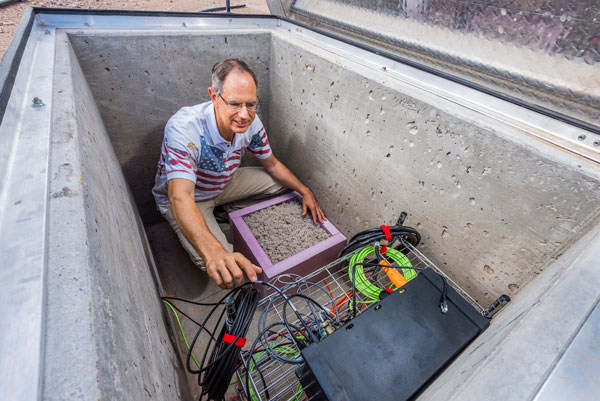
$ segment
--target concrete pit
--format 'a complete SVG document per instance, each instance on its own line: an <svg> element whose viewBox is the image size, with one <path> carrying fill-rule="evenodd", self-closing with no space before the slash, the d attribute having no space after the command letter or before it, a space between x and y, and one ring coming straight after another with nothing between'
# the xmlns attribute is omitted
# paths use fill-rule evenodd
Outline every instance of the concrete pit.
<svg viewBox="0 0 600 401"><path fill-rule="evenodd" d="M599 278L594 269L600 242L600 182L597 163L536 137L536 129L557 132L574 128L507 103L285 21L214 18L196 25L172 16L172 24L153 31L150 18L136 30L120 27L118 17L97 16L92 21L66 20L40 15L33 29L40 42L24 53L35 61L31 81L14 83L27 99L39 94L50 106L32 110L28 103L22 114L48 119L48 137L35 140L48 146L47 194L40 197L47 203L43 265L46 278L44 338L43 357L43 399L59 399L68 392L87 399L195 399L197 384L185 374L170 338L178 338L159 299L160 294L199 300L216 289L204 273L195 268L158 212L151 193L166 120L181 107L207 101L211 67L216 61L233 56L246 60L258 75L261 114L275 155L314 191L327 215L347 237L366 228L395 223L402 210L408 212L407 225L417 228L424 236L419 250L485 307L505 292L514 300L419 399L482 399L494 393L494 399L527 399L536 392L596 302ZM20 203L20 181L7 173L4 204L15 208L28 206ZM16 155L28 154L26 135L17 141L3 135L2 143ZM39 77L52 78L52 87L35 86ZM2 214L3 222L20 216L18 212ZM3 150L0 161L17 160ZM195 332L191 323L184 323L186 331Z"/></svg>
<svg viewBox="0 0 600 401"><path fill-rule="evenodd" d="M346 236L383 223L393 224L403 210L409 213L407 224L416 227L424 235L420 250L484 306L505 292L514 298L530 281L535 280L574 243L600 221L600 187L598 179L580 166L582 162L517 137L510 127L412 87L382 69L375 71L357 62L329 52L315 42L300 42L294 33L276 29L270 32L141 35L136 33L86 34L74 32L67 35L73 50L71 61L82 68L78 78L89 87L91 96L80 101L98 106L96 124L90 129L91 137L105 129L114 151L152 244L163 244L172 234L157 212L150 192L166 119L180 107L206 101L210 67L218 60L233 55L246 60L258 73L261 114L275 154L315 192L324 209ZM187 264L173 239L171 249L154 250L165 294L199 297L205 294L206 276Z"/></svg>

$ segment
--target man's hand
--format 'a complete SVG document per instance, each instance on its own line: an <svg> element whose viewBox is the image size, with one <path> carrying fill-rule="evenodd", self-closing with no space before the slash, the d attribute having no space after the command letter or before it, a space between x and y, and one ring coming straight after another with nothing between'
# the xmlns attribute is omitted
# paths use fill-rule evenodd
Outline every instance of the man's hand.
<svg viewBox="0 0 600 401"><path fill-rule="evenodd" d="M206 258L207 271L208 275L212 278L219 287L225 289L231 289L235 287L244 284L244 272L252 283L257 280L257 274L262 273L262 269L252 263L240 253L237 252L229 253L224 250L221 252L217 253L210 258Z"/></svg>
<svg viewBox="0 0 600 401"><path fill-rule="evenodd" d="M317 221L322 224L326 220L325 216L316 199L314 195L310 189L306 188L306 190L302 195L303 199L302 206L302 216L306 215L308 210L310 210L313 220L316 225Z"/></svg>

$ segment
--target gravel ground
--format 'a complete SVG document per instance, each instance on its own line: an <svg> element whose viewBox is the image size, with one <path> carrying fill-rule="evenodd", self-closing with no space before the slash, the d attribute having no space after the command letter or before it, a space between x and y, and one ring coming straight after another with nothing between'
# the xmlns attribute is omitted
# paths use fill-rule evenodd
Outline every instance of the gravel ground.
<svg viewBox="0 0 600 401"><path fill-rule="evenodd" d="M277 263L302 251L326 239L330 236L320 225L314 225L309 211L306 216L302 216L302 208L299 202L289 201L272 206L242 217L273 264Z"/></svg>
<svg viewBox="0 0 600 401"><path fill-rule="evenodd" d="M10 42L26 8L30 6L37 7L86 9L117 9L163 11L177 11L192 12L213 7L225 6L225 0L110 0L24 0L0 7L0 56L3 56ZM239 4L246 4L245 8L236 9L232 11L238 13L261 14L270 14L265 0L238 0L230 2L232 5Z"/></svg>

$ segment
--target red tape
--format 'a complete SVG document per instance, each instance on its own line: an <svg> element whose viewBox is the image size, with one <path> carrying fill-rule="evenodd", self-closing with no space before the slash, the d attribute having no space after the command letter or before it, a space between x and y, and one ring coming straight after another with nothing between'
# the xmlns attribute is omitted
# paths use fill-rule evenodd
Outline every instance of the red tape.
<svg viewBox="0 0 600 401"><path fill-rule="evenodd" d="M223 338L223 342L230 344L236 339L236 336L235 336L225 333ZM241 348L245 346L246 342L246 338L238 338L234 345Z"/></svg>
<svg viewBox="0 0 600 401"><path fill-rule="evenodd" d="M388 225L381 225L380 227L384 233L385 234L385 238L387 241L391 241L392 239L391 233L390 230L390 226Z"/></svg>
<svg viewBox="0 0 600 401"><path fill-rule="evenodd" d="M389 225L381 225L380 227L384 233L386 242L387 241L391 241L392 239ZM383 256L386 256L387 250L387 244L382 244L381 247L381 251L380 251Z"/></svg>
<svg viewBox="0 0 600 401"><path fill-rule="evenodd" d="M394 291L390 288L384 288L383 291L388 292L386 293L392 294L393 292Z"/></svg>
<svg viewBox="0 0 600 401"><path fill-rule="evenodd" d="M383 256L386 256L387 250L387 246L385 245L381 245L380 252Z"/></svg>

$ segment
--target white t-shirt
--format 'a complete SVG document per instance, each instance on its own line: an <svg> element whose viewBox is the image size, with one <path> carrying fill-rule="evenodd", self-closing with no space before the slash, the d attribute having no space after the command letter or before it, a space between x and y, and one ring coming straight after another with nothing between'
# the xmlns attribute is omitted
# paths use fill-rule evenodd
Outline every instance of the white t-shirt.
<svg viewBox="0 0 600 401"><path fill-rule="evenodd" d="M158 208L164 214L169 207L167 181L174 178L184 178L195 182L195 200L200 201L212 198L222 192L233 174L239 166L244 149L248 149L252 154L261 159L268 158L272 153L264 127L257 115L245 133L236 133L231 142L225 140L218 131L213 103L209 101L198 105L182 108L169 119L166 126L153 192Z"/></svg>

